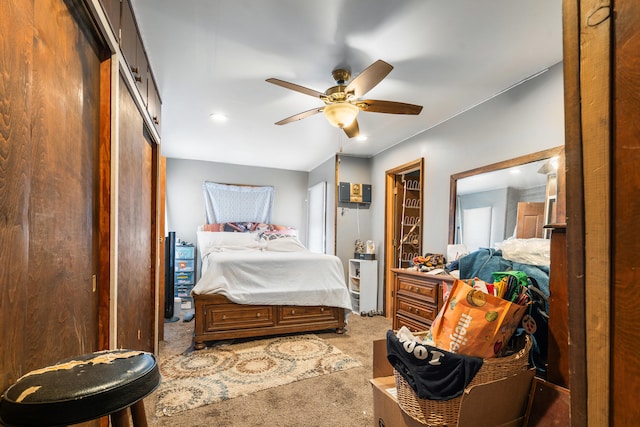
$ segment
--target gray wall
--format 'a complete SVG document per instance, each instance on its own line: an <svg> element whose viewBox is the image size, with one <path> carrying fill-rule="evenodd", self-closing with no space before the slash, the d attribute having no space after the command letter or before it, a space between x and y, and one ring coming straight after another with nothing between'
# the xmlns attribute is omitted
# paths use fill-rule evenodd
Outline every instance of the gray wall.
<svg viewBox="0 0 640 427"><path fill-rule="evenodd" d="M355 249L355 240L359 239L363 241L372 240L371 213L370 205L351 203L339 203L336 212L336 255L342 260L345 271L345 277L348 277L348 260L353 258ZM339 155L338 176L338 183L343 182L365 184L371 184L371 159L343 155ZM381 190L378 188L372 188L372 193Z"/></svg>
<svg viewBox="0 0 640 427"><path fill-rule="evenodd" d="M202 186L204 180L228 184L270 185L275 187L275 198L272 219L273 223L295 227L303 244L306 238L306 200L308 173L304 172L267 168L252 167L193 160L174 159L168 158L166 169L166 201L167 231L176 231L176 238L196 244L196 229L205 222L204 200Z"/></svg>

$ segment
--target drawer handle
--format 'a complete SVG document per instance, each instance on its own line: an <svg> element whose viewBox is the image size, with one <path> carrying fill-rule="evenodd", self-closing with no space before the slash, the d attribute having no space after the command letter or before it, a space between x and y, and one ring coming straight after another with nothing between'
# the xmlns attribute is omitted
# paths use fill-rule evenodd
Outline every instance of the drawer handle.
<svg viewBox="0 0 640 427"><path fill-rule="evenodd" d="M222 318L222 320L226 320L226 315L223 315Z"/></svg>
<svg viewBox="0 0 640 427"><path fill-rule="evenodd" d="M291 312L292 315L295 314L295 310L292 309Z"/></svg>
<svg viewBox="0 0 640 427"><path fill-rule="evenodd" d="M261 313L256 313L256 317L259 318L261 315Z"/></svg>
<svg viewBox="0 0 640 427"><path fill-rule="evenodd" d="M411 286L409 286L408 289L409 291L413 291L413 287Z"/></svg>
<svg viewBox="0 0 640 427"><path fill-rule="evenodd" d="M324 306L323 308L322 306L320 309L321 312L324 312L325 310Z"/></svg>

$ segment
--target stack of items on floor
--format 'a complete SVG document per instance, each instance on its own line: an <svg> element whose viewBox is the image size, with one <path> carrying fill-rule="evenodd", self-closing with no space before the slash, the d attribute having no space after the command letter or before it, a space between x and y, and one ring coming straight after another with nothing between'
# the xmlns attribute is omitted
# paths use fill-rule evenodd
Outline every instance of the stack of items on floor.
<svg viewBox="0 0 640 427"><path fill-rule="evenodd" d="M413 333L404 327L397 331L388 331L386 339L387 360L393 368L398 404L403 412L421 425L444 426L519 425L523 419L534 370L529 368L529 356L535 324L532 316L535 304L540 298L535 286L524 272L511 271L493 274L494 282L488 283L479 279L456 280L445 299L445 303L428 331Z"/></svg>

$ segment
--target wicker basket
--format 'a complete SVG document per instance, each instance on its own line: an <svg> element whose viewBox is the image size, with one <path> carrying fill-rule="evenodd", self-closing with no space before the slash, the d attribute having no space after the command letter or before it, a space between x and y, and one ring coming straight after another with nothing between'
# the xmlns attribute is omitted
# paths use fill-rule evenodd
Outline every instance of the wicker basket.
<svg viewBox="0 0 640 427"><path fill-rule="evenodd" d="M394 369L394 374L397 391L398 404L405 413L417 421L429 427L446 426L451 427L457 425L459 410L462 399L462 395L452 399L443 401L424 399L419 398L401 375ZM504 378L528 369L529 355L532 344L531 338L526 334L524 340L520 340L518 348L520 349L508 356L485 359L482 366L468 386L469 387Z"/></svg>

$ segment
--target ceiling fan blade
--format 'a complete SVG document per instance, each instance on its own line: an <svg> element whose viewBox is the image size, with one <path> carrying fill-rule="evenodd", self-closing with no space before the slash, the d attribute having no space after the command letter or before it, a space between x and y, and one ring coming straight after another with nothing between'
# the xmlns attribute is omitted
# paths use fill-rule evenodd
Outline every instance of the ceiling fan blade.
<svg viewBox="0 0 640 427"><path fill-rule="evenodd" d="M357 120L358 119L354 119L352 123L348 126L343 128L344 131L346 135L350 138L351 138L355 137L359 135L359 126Z"/></svg>
<svg viewBox="0 0 640 427"><path fill-rule="evenodd" d="M382 60L377 60L352 80L347 86L345 90L348 93L353 91L355 97L358 98L362 96L378 84L390 73L393 68L394 67Z"/></svg>
<svg viewBox="0 0 640 427"><path fill-rule="evenodd" d="M321 112L323 111L324 107L319 107L313 109L302 112L289 117L279 121L274 124L278 125L282 125L296 121L298 121L305 118Z"/></svg>
<svg viewBox="0 0 640 427"><path fill-rule="evenodd" d="M369 112L397 114L419 115L423 107L419 105L398 102L378 100L364 100L357 103L358 106L362 111Z"/></svg>
<svg viewBox="0 0 640 427"><path fill-rule="evenodd" d="M270 78L265 80L268 82L285 88L292 90L308 95L318 98L321 98L325 94L315 90L301 86L299 85L274 78Z"/></svg>

